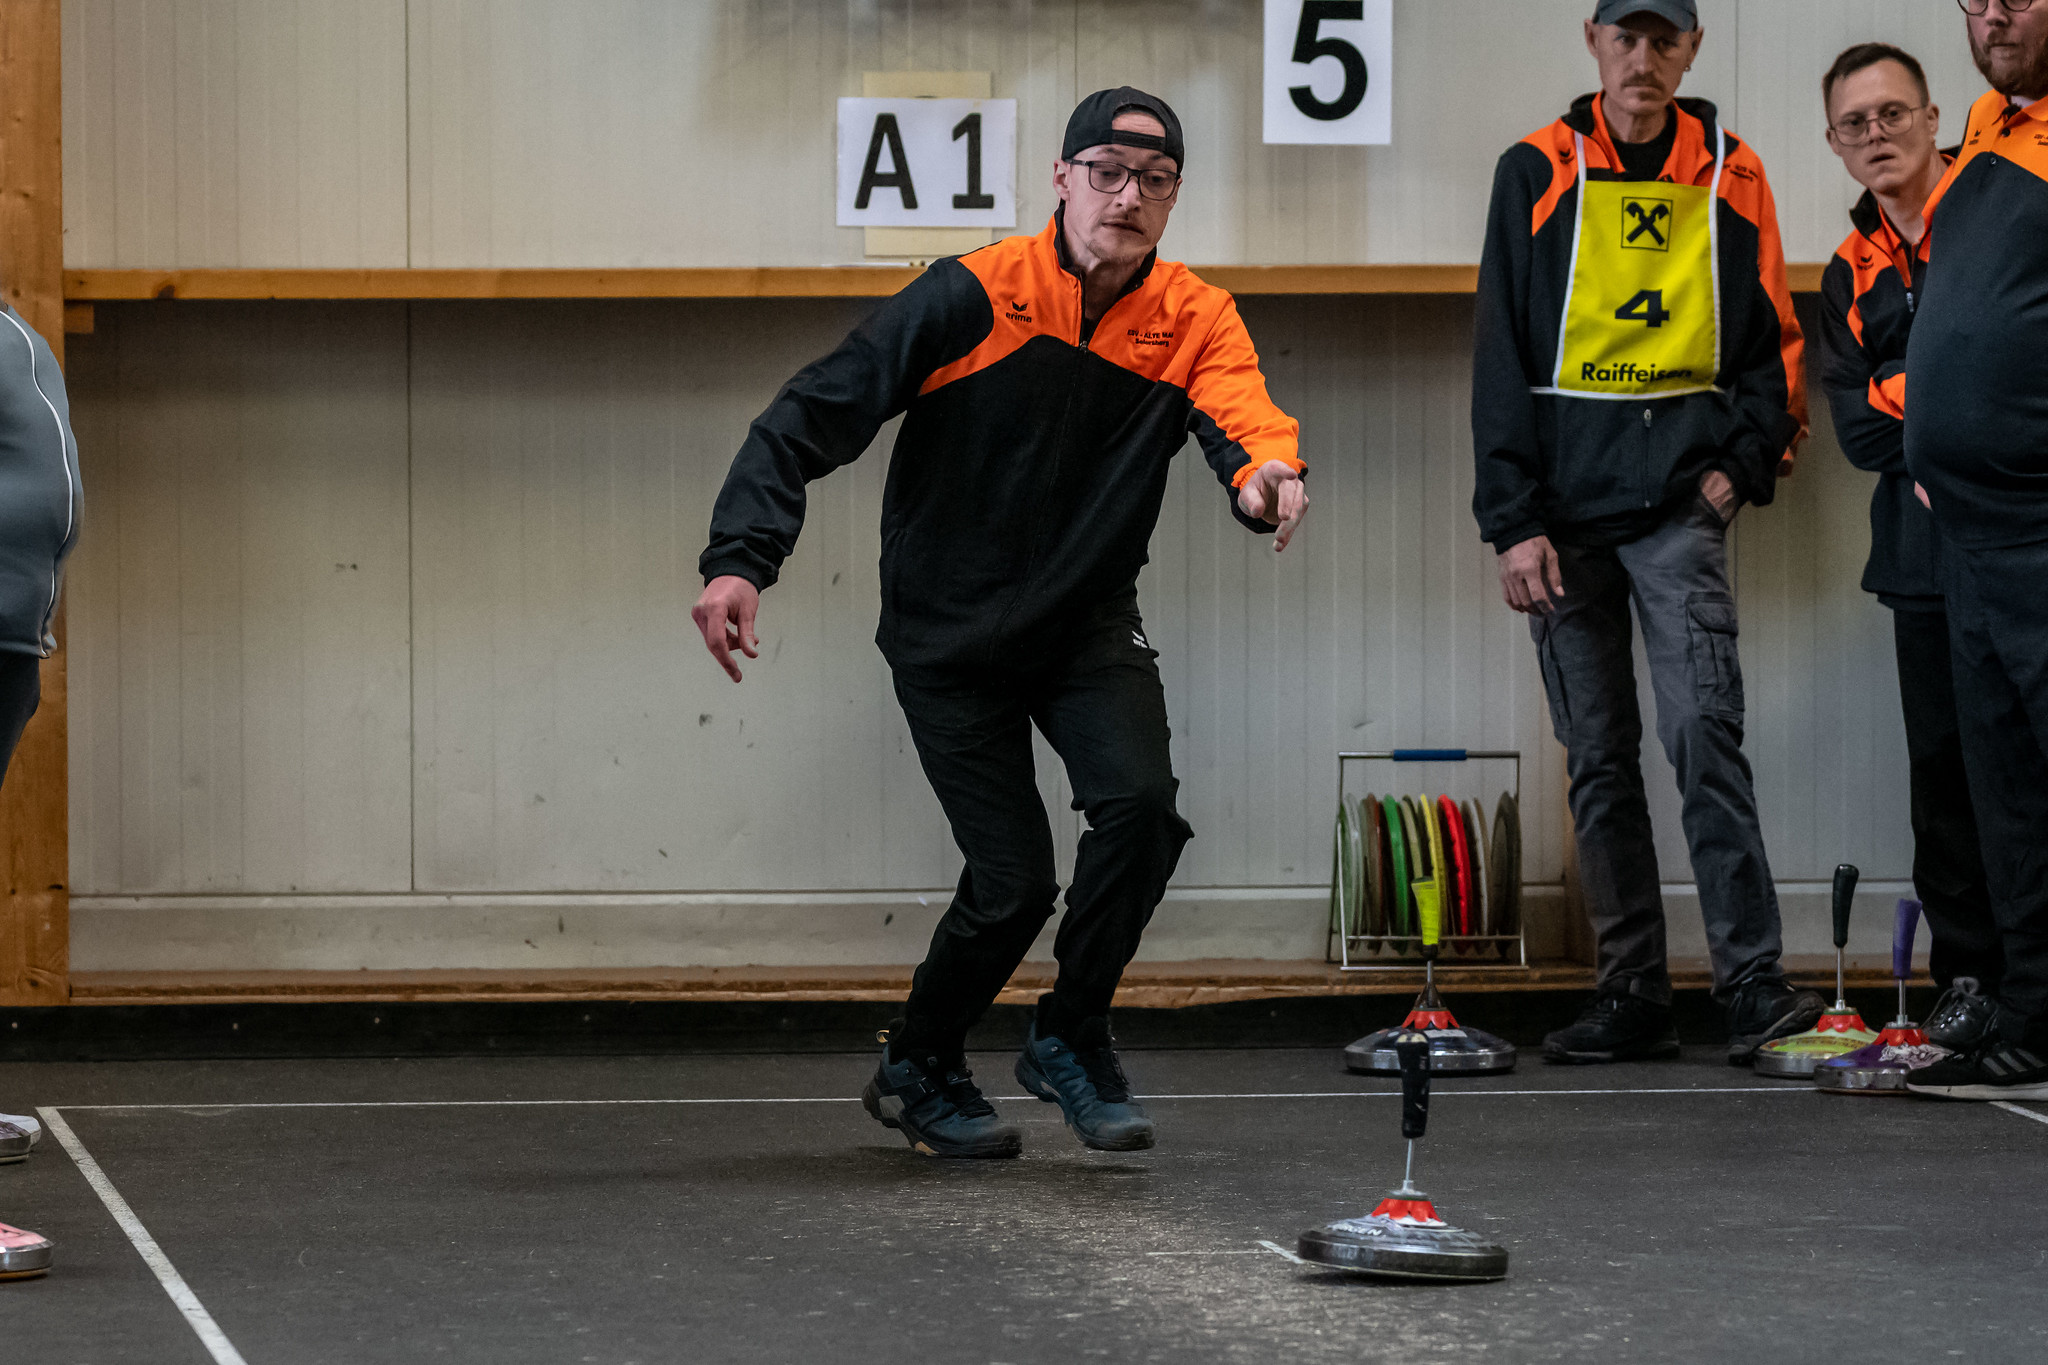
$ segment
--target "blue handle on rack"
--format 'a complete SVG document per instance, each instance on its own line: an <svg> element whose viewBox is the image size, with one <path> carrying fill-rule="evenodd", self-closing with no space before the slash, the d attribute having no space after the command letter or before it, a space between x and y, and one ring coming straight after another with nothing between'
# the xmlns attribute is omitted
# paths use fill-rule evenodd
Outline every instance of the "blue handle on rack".
<svg viewBox="0 0 2048 1365"><path fill-rule="evenodd" d="M1468 760L1468 751L1464 749L1406 749L1392 751L1392 760L1396 762L1463 762Z"/></svg>

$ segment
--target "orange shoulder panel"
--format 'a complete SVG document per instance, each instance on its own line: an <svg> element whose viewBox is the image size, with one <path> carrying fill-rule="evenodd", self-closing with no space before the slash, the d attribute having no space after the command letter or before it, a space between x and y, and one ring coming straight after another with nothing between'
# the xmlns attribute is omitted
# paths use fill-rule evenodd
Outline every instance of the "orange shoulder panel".
<svg viewBox="0 0 2048 1365"><path fill-rule="evenodd" d="M1885 245L1874 242L1859 230L1852 230L1834 254L1850 268L1852 284L1851 299L1846 321L1859 344L1863 342L1863 321L1860 309L1861 300L1875 285L1878 279L1887 268L1899 268L1904 279L1904 271L1898 259L1889 252Z"/></svg>
<svg viewBox="0 0 2048 1365"><path fill-rule="evenodd" d="M990 299L993 318L989 335L964 357L931 373L920 388L921 395L994 366L1038 335L1078 337L1078 284L1060 268L1049 230L1036 237L1011 237L959 258L959 263L979 280Z"/></svg>
<svg viewBox="0 0 2048 1365"><path fill-rule="evenodd" d="M1904 402L1907 375L1901 371L1882 381L1872 378L1868 385L1867 401L1873 409L1896 419L1903 420L1905 415Z"/></svg>
<svg viewBox="0 0 2048 1365"><path fill-rule="evenodd" d="M1182 263L1158 261L1145 287L1105 315L1088 346L1094 354L1149 380L1187 388L1200 340L1208 335L1231 300L1228 293L1201 280ZM1157 300L1150 308L1144 306L1148 294Z"/></svg>
<svg viewBox="0 0 2048 1365"><path fill-rule="evenodd" d="M1978 153L1993 148L2008 100L1995 89L1979 97L1971 107L1960 149L1923 208L1923 221L1930 223L1948 188ZM1923 232L1921 250L1924 259L1931 235Z"/></svg>
<svg viewBox="0 0 2048 1365"><path fill-rule="evenodd" d="M1540 151L1551 165L1551 182L1534 206L1532 213L1531 234L1539 232L1555 211L1560 199L1576 184L1577 172L1572 131L1560 120L1525 137L1522 142Z"/></svg>
<svg viewBox="0 0 2048 1365"><path fill-rule="evenodd" d="M1793 442L1795 449L1809 434L1803 334L1794 309L1773 196L1760 158L1746 141L1741 141L1728 156L1721 178L1720 196L1758 229L1758 274L1778 316L1781 336L1780 347L1789 401L1787 411L1800 425ZM1788 472L1791 455L1786 453Z"/></svg>
<svg viewBox="0 0 2048 1365"><path fill-rule="evenodd" d="M2048 179L2048 102L2038 101L2001 126L1989 148L2039 178Z"/></svg>

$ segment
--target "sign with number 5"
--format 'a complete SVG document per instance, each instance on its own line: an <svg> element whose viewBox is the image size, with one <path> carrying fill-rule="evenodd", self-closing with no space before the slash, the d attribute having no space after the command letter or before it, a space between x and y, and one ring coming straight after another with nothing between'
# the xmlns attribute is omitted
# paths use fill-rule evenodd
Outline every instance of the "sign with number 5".
<svg viewBox="0 0 2048 1365"><path fill-rule="evenodd" d="M1392 0L1265 0L1264 142L1268 144L1387 144L1391 142L1391 92Z"/></svg>

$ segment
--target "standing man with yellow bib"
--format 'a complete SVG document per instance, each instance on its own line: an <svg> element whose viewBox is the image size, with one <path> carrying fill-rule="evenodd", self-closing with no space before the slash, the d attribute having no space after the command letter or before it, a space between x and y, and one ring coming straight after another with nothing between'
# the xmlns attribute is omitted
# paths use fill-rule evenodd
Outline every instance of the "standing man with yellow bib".
<svg viewBox="0 0 2048 1365"><path fill-rule="evenodd" d="M1744 704L1725 543L1727 526L1743 502L1766 504L1806 425L1801 333L1792 311L1772 196L1757 154L1720 125L1712 103L1674 97L1703 40L1693 0L1601 0L1584 33L1602 88L1503 154L1496 172L1477 302L1473 418L1477 471L1474 508L1483 537L1496 549L1507 605L1529 615L1557 736L1566 747L1581 880L1598 947L1598 989L1576 1023L1544 1040L1547 1060L1586 1063L1676 1055L1660 876L1640 765L1641 728L1631 640L1631 603L1642 630L1657 701L1658 733L1679 780L1686 833L1712 958L1715 997L1727 1011L1730 1062L1747 1065L1762 1042L1809 1028L1825 1006L1817 994L1792 988L1781 970L1780 916L1742 743Z"/></svg>

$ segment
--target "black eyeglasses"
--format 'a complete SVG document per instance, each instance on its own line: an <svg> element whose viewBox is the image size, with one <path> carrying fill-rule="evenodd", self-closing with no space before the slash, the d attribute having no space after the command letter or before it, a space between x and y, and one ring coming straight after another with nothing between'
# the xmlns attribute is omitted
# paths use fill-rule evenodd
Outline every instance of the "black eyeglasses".
<svg viewBox="0 0 2048 1365"><path fill-rule="evenodd" d="M1837 141L1843 145L1856 146L1866 142L1875 128L1889 136L1897 136L1910 126L1914 118L1925 106L1906 106L1894 103L1883 107L1870 117L1856 112L1845 116L1831 127Z"/></svg>
<svg viewBox="0 0 2048 1365"><path fill-rule="evenodd" d="M1162 202L1173 197L1181 178L1178 173L1159 170L1138 170L1113 161L1085 161L1075 160L1068 163L1087 168L1092 189L1105 194L1118 194L1130 179L1136 178L1141 197Z"/></svg>
<svg viewBox="0 0 2048 1365"><path fill-rule="evenodd" d="M1989 7L1989 0L1958 0L1959 7L1967 14L1974 16L1986 13ZM2010 12L2022 12L2031 8L2035 0L2002 0L2005 9Z"/></svg>

